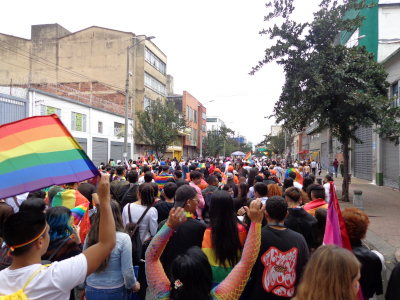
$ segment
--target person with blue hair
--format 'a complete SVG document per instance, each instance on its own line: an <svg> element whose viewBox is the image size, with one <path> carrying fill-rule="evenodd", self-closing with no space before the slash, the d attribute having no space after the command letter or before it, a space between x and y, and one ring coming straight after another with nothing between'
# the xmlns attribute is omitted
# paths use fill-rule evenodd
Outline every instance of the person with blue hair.
<svg viewBox="0 0 400 300"><path fill-rule="evenodd" d="M46 220L50 228L49 231L50 243L46 253L42 256L42 260L50 260L51 262L64 260L82 253L82 245L79 233L80 227L73 224L71 228L71 210L62 206L57 206L49 209L46 213ZM70 238L72 234L74 239Z"/></svg>

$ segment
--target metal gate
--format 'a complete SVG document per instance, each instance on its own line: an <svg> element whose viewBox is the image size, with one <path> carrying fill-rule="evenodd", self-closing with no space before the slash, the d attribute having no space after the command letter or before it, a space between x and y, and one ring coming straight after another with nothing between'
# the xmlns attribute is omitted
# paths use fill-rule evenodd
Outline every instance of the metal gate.
<svg viewBox="0 0 400 300"><path fill-rule="evenodd" d="M373 176L372 155L372 148L373 144L372 139L373 130L372 127L366 128L362 127L356 130L356 136L364 143L355 143L354 152L354 177L372 181Z"/></svg>
<svg viewBox="0 0 400 300"><path fill-rule="evenodd" d="M399 146L395 146L395 142L390 142L389 139L383 139L383 185L399 189L399 185L400 167L399 163L400 157Z"/></svg>
<svg viewBox="0 0 400 300"><path fill-rule="evenodd" d="M99 138L93 137L92 142L92 160L95 165L95 166L99 166L102 161L106 164L108 163L108 139L104 138Z"/></svg>
<svg viewBox="0 0 400 300"><path fill-rule="evenodd" d="M87 139L85 138L75 138L85 152L86 154L87 152Z"/></svg>
<svg viewBox="0 0 400 300"><path fill-rule="evenodd" d="M26 99L0 93L0 125L1 125L16 121L23 119L29 116L29 108L28 103L30 102Z"/></svg>
<svg viewBox="0 0 400 300"><path fill-rule="evenodd" d="M123 152L124 143L122 142L113 142L112 140L111 145L110 158L114 159L115 163L116 162L119 160L123 160ZM131 154L131 145L129 142L127 146L128 158L127 158L129 161Z"/></svg>

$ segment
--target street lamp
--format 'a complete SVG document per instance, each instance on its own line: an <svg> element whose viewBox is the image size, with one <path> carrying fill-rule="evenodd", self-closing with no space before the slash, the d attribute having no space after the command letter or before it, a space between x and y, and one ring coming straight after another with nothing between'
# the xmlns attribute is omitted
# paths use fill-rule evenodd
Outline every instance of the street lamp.
<svg viewBox="0 0 400 300"><path fill-rule="evenodd" d="M133 45L127 47L127 66L126 83L126 87L125 94L126 92L125 111L125 123L124 144L124 151L123 156L126 160L127 156L127 149L128 129L128 114L129 108L128 110L129 102L129 76L132 76L132 74L129 70L129 57L130 49L137 45L138 44L144 41L153 39L155 38L153 35L139 41ZM135 111L135 100L133 97L133 111ZM134 79L133 77L133 85L134 83L135 77ZM134 40L138 37L133 37ZM132 142L132 147L134 147L133 143Z"/></svg>
<svg viewBox="0 0 400 300"><path fill-rule="evenodd" d="M203 122L201 122L200 131L200 158L202 158L202 139L203 141L202 132L202 127L203 123L202 125ZM203 106L203 108L205 104L216 101L214 100L210 100L208 101L203 104L199 104L198 107L199 107ZM200 119L203 120L202 115L201 115Z"/></svg>

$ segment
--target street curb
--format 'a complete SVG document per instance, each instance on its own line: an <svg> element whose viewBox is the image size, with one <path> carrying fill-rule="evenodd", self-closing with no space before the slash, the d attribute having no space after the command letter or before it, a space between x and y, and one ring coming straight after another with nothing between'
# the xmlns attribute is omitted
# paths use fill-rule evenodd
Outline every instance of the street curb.
<svg viewBox="0 0 400 300"><path fill-rule="evenodd" d="M400 248L396 248L396 247L388 243L376 234L370 230L368 230L367 233L366 237L364 241L370 248L372 250L376 250L384 255L385 259L385 264L387 268L391 271L399 261L400 255Z"/></svg>

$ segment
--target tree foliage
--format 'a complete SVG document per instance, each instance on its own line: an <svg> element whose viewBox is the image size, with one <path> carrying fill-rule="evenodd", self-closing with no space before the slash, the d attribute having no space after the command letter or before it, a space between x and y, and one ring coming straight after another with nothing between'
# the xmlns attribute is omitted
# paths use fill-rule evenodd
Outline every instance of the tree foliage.
<svg viewBox="0 0 400 300"><path fill-rule="evenodd" d="M209 130L206 137L203 142L203 156L210 156L214 157L223 156L225 151L226 156L240 148L240 146L237 141L231 139L235 133L233 130L225 126L221 126L218 130Z"/></svg>
<svg viewBox="0 0 400 300"><path fill-rule="evenodd" d="M142 143L148 145L157 153L158 158L162 158L168 146L173 144L173 142L177 139L179 131L183 131L187 126L187 122L179 113L175 108L174 103L167 103L165 104L159 99L152 102L145 110L136 112L136 116L138 121L138 125L135 129L135 137Z"/></svg>
<svg viewBox="0 0 400 300"><path fill-rule="evenodd" d="M264 140L259 144L264 146L273 152L282 157L286 156L285 155L285 133L284 131L280 131L277 136L273 136L270 134L266 134ZM289 133L287 134L286 135L286 146L289 147L293 141L294 135Z"/></svg>
<svg viewBox="0 0 400 300"><path fill-rule="evenodd" d="M280 27L276 24L268 29L264 29L259 33L268 35L270 39L276 40L276 44L265 50L265 58L256 65L249 74L253 74L266 64L275 61L284 67L285 81L279 101L275 104L273 114L276 118L277 123L282 122L285 129L298 131L317 120L319 124L318 131L327 126L343 145L344 149L345 180L343 192L344 198L348 197L348 151L348 145L351 138L359 142L354 133L360 126L367 127L377 124L377 131L388 136L397 136L400 128L399 123L394 121L400 116L399 108L391 108L391 101L387 96L388 81L385 69L374 60L374 55L368 52L366 48L357 46L350 48L333 43L339 32L346 31L352 32L361 26L365 18L358 13L355 18L345 18L345 13L352 9L357 10L369 9L373 5L367 5L365 1L353 0L344 0L342 4L333 0L322 0L319 9L314 15L314 20L310 23L297 23L290 18L294 9L293 0L273 0L266 5L274 10L265 17L266 22L277 18L283 21Z"/></svg>

